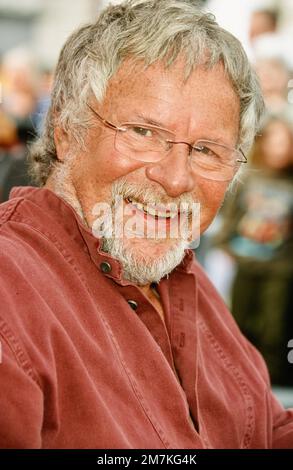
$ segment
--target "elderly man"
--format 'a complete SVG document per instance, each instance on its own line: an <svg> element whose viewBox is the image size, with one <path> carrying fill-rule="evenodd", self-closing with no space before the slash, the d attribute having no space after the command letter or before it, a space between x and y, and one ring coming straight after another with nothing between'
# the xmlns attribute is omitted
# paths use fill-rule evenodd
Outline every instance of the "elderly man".
<svg viewBox="0 0 293 470"><path fill-rule="evenodd" d="M167 0L131 0L106 9L95 23L83 27L70 37L62 50L56 72L51 104L43 135L31 151L31 166L40 188L15 188L8 202L1 206L1 313L0 330L2 339L0 441L2 447L51 448L253 448L293 447L293 411L285 411L271 393L267 370L261 357L242 335L221 299L187 248L190 241L207 228L215 216L232 181L243 166L260 118L263 106L258 84L239 42L192 2ZM193 206L200 205L198 222ZM172 230L182 222L184 230Z"/></svg>

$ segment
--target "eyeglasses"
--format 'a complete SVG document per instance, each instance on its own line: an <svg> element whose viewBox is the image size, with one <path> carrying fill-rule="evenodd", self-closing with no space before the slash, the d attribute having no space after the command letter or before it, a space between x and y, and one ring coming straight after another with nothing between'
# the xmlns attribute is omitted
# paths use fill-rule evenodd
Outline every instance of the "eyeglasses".
<svg viewBox="0 0 293 470"><path fill-rule="evenodd" d="M148 163L157 162L165 158L165 154L171 149L173 145L184 144L188 146L190 162L191 168L199 175L205 178L218 181L229 181L234 177L239 168L241 163L247 163L247 159L241 149L231 148L225 145L208 140L201 139L192 144L182 141L175 141L176 137L174 133L166 129L153 125L129 122L117 126L101 117L88 103L87 105L90 109L97 117L103 125L115 131L114 147L119 153L132 159Z"/></svg>

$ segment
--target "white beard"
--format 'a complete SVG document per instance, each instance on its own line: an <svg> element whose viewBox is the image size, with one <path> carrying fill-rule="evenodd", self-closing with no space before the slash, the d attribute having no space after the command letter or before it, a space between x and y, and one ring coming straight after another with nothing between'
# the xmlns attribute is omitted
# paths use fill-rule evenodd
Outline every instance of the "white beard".
<svg viewBox="0 0 293 470"><path fill-rule="evenodd" d="M125 240L122 238L115 238L104 236L102 238L102 250L108 253L121 263L124 273L124 278L138 285L146 285L154 282L158 282L176 268L181 262L189 245L187 240L178 238L171 241L166 239L166 243L170 243L170 249L160 256L151 256L129 243L125 247ZM71 166L74 160L73 158L68 158L64 164L56 168L52 179L54 187L54 192L72 206L75 211L82 219L87 227L88 226L71 179ZM118 196L127 197L134 194L138 199L151 203L162 202L167 204L171 200L165 200L166 196L158 193L157 189L152 189L148 183L144 187L140 184L128 183L124 177L113 183L112 190L112 201L111 206L114 211L115 199ZM179 204L182 202L192 203L192 199L186 194L170 202ZM160 239L156 239L149 242L152 244L160 243ZM108 228L105 226L102 232L107 233Z"/></svg>
<svg viewBox="0 0 293 470"><path fill-rule="evenodd" d="M147 251L140 250L128 240L126 245L124 238L103 237L102 249L120 262L123 268L125 278L139 285L145 285L154 282L158 282L176 268L181 262L185 255L185 251L189 246L189 242L184 239L165 240L166 243L170 243L170 248L160 256L149 255ZM140 200L148 201L149 203L164 202L161 195L156 195L156 191L152 190L148 185L143 186L128 183L125 179L122 178L113 184L112 191L112 208L114 208L115 202L115 197L121 196L125 199L130 195L134 195ZM184 201L191 202L191 198L185 195L173 202L179 203ZM163 241L159 239L150 240L150 245L155 245ZM107 233L107 227L105 226L105 233Z"/></svg>
<svg viewBox="0 0 293 470"><path fill-rule="evenodd" d="M175 269L176 266L180 264L185 254L185 251L188 247L188 242L181 240L166 253L159 258L154 259L146 254L132 252L129 248L125 249L123 239L119 238L111 238L107 239L104 239L102 247L104 251L108 253L120 262L123 268L125 278L139 285L145 285L154 282L158 282L165 276Z"/></svg>

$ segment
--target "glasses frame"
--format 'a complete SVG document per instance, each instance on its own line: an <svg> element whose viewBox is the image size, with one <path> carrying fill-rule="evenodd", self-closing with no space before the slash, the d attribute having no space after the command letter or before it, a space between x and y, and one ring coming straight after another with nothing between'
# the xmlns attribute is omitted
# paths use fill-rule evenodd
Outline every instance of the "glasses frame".
<svg viewBox="0 0 293 470"><path fill-rule="evenodd" d="M125 132L127 129L123 127L123 123L121 126L117 126L105 119L90 105L86 103L88 107L95 115L103 125L117 132L117 131L121 132ZM236 153L240 153L245 160L235 160L235 163L241 163L245 164L248 163L247 157L244 153L241 148L237 149L237 148L230 147L223 144L209 140L205 139L198 139L195 143L199 142L206 143L215 144L222 147L232 151L233 149ZM125 122L124 125L136 125L137 127L141 126L142 127L146 126L146 128L163 131L175 136L173 132L165 128L154 125L135 122ZM171 149L171 145L178 144L184 144L188 146L190 151L189 154L194 148L196 151L196 146L184 141L175 141L166 139L166 142L171 144L169 149L167 151Z"/></svg>

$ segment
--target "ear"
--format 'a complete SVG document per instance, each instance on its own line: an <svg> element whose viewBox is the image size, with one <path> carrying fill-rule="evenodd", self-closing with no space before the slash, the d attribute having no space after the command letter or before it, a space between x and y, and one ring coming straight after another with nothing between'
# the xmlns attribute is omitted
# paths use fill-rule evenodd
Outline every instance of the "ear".
<svg viewBox="0 0 293 470"><path fill-rule="evenodd" d="M70 139L69 134L65 132L62 128L58 127L55 127L54 132L54 140L56 148L58 160L63 161L65 160L68 154L70 146Z"/></svg>

